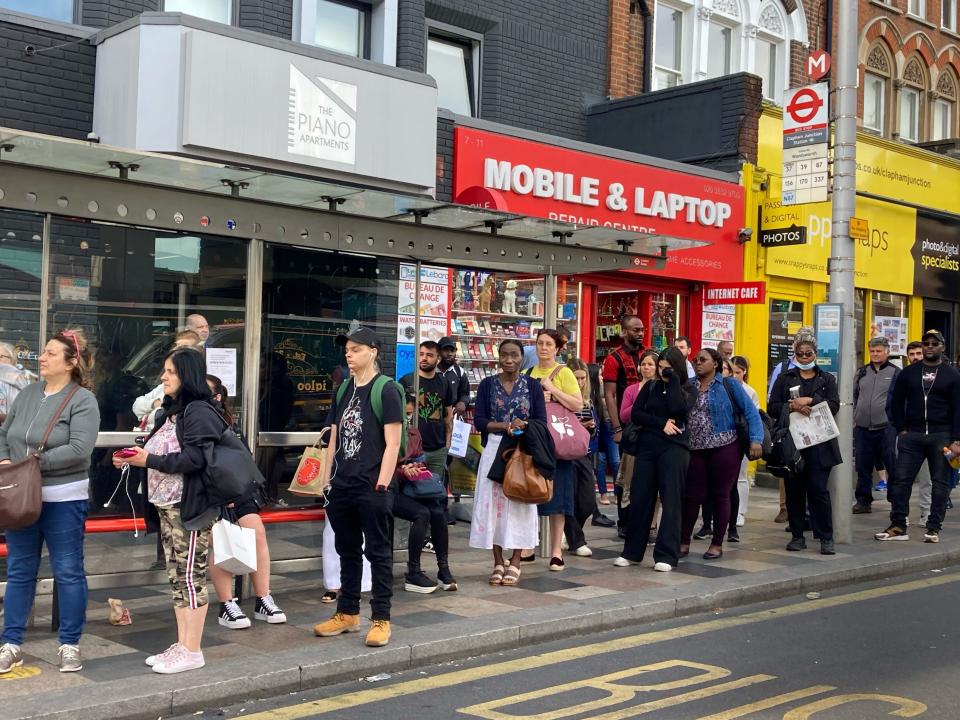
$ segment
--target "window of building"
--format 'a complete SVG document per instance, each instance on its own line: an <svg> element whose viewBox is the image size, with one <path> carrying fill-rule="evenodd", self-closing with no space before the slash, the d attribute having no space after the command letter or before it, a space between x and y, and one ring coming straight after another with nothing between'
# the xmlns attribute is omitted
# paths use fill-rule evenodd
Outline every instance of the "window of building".
<svg viewBox="0 0 960 720"><path fill-rule="evenodd" d="M179 12L212 21L231 25L233 17L233 0L163 0L163 12Z"/></svg>
<svg viewBox="0 0 960 720"><path fill-rule="evenodd" d="M932 105L932 127L931 140L940 140L957 137L958 133L955 129L956 123L956 107L958 96L958 84L954 75L949 69L945 69L940 72L936 87L936 98Z"/></svg>
<svg viewBox="0 0 960 720"><path fill-rule="evenodd" d="M314 30L304 41L317 46L356 57L370 58L369 41L371 22L371 9L369 5L338 0L304 0L301 4L301 22L307 21Z"/></svg>
<svg viewBox="0 0 960 720"><path fill-rule="evenodd" d="M908 0L907 13L922 18L926 18L926 0Z"/></svg>
<svg viewBox="0 0 960 720"><path fill-rule="evenodd" d="M712 21L709 25L708 36L707 77L712 78L728 75L731 71L731 60L733 51L732 28Z"/></svg>
<svg viewBox="0 0 960 720"><path fill-rule="evenodd" d="M899 93L899 126L898 130L900 139L912 142L919 142L922 138L922 121L923 113L922 100L926 86L926 74L918 58L914 57L906 63L903 73L902 83Z"/></svg>
<svg viewBox="0 0 960 720"><path fill-rule="evenodd" d="M956 32L958 28L957 8L958 0L942 0L942 26L948 29Z"/></svg>
<svg viewBox="0 0 960 720"><path fill-rule="evenodd" d="M656 11L655 20L655 87L659 89L677 86L683 82L684 24L684 12L666 5L659 5Z"/></svg>
<svg viewBox="0 0 960 720"><path fill-rule="evenodd" d="M6 9L64 22L73 23L75 19L75 0L0 0L0 8Z"/></svg>
<svg viewBox="0 0 960 720"><path fill-rule="evenodd" d="M886 125L885 118L885 110L887 90L887 79L870 73L866 73L864 84L864 104L863 123L866 128L884 134Z"/></svg>
<svg viewBox="0 0 960 720"><path fill-rule="evenodd" d="M778 75L778 44L758 37L756 48L754 73L760 76L763 81L763 96L767 99L779 101L782 90L780 79Z"/></svg>
<svg viewBox="0 0 960 720"><path fill-rule="evenodd" d="M428 38L428 48L426 72L436 80L438 87L438 106L462 115L475 116L477 112L476 81L479 74L475 75L475 57L480 57L478 44L445 36L431 34Z"/></svg>

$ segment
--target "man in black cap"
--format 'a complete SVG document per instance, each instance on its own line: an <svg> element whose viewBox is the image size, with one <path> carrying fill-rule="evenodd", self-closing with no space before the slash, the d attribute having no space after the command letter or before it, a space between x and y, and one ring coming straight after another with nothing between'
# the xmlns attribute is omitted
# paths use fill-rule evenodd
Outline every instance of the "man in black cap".
<svg viewBox="0 0 960 720"><path fill-rule="evenodd" d="M902 369L894 386L891 408L891 420L898 434L898 454L894 476L890 480L889 494L891 504L890 527L874 535L880 541L908 540L906 520L913 483L924 462L928 465L932 481L932 502L926 521L924 542L939 543L939 535L949 499L949 469L945 450L960 456L960 371L944 361L945 344L943 335L937 330L928 330L922 337L923 361Z"/></svg>
<svg viewBox="0 0 960 720"><path fill-rule="evenodd" d="M394 380L379 373L377 367L381 345L376 333L368 328L361 327L338 337L337 342L345 347L345 358L351 377L338 390L325 426L330 427L329 446L321 473L328 486L326 516L336 535L335 546L341 561L341 589L336 612L332 618L313 627L315 634L324 638L360 630L360 598L363 555L369 560L372 573L371 628L366 638L367 646L383 646L389 642L392 589L392 523L394 498L391 488L401 444L405 406L402 391Z"/></svg>
<svg viewBox="0 0 960 720"><path fill-rule="evenodd" d="M455 401L453 411L456 416L462 417L470 403L470 384L465 372L456 362L457 350L456 342L449 336L440 339L438 343L440 355L440 361L437 372L450 383Z"/></svg>

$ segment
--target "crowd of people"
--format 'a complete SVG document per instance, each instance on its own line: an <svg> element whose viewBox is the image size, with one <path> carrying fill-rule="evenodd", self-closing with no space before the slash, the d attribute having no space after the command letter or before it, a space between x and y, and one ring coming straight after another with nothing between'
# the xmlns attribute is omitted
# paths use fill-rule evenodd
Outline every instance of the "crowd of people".
<svg viewBox="0 0 960 720"><path fill-rule="evenodd" d="M614 526L624 546L613 564L620 569L640 564L652 544L655 572L670 572L691 552L693 539L710 539L703 560L722 561L725 542L739 542L749 500L748 463L761 458L771 434L824 404L834 416L840 405L837 380L818 365L816 337L805 327L795 336L791 356L772 369L766 415L749 381L750 362L727 342L692 354L686 337L661 350L646 349L641 318L622 318L622 343L597 367L576 358L560 361L567 339L561 330L540 329L532 358L523 342L509 337L498 345L498 372L479 383L474 400L451 338L420 343L416 370L396 382L380 372L381 341L374 331L360 326L339 337L347 370L323 427L329 431L321 472L326 519L323 536L324 603L337 604L333 615L313 628L320 638L360 631L361 592L371 591L371 625L364 642L377 648L390 642L394 517L410 521L405 591L424 594L458 590L449 557L448 467L453 425L473 405L473 426L482 439L468 545L492 553L491 585L519 586L524 562L535 561L544 517L549 571L565 570L564 552L590 558L585 523ZM255 531L254 618L274 625L287 619L271 595L269 546L259 512L265 500L259 491L220 507L207 500L211 451L234 422L226 386L206 370L203 349L210 331L205 318L194 314L165 357L159 385L134 401L132 411L147 436L144 445L113 454L116 469L144 469L145 491L159 528L158 552L171 588L178 637L170 647L145 660L155 673L172 674L204 667L202 640L211 578L220 604L219 624L232 630L252 625L231 590L232 575L215 565L210 528L220 517ZM0 675L22 664L22 644L35 593L41 546L47 545L58 594L60 671L69 673L83 668L79 644L88 603L82 544L89 497L90 460L101 423L97 398L90 390L92 359L83 331L67 328L50 338L39 360L40 383L4 366L13 351L0 343L0 466L37 454L43 483L41 517L26 527L5 532L8 551ZM875 473L889 481L890 526L874 535L878 541L907 540L910 491L918 476L924 541L937 542L956 476L947 461L960 455L960 372L944 358L945 342L940 332L930 331L908 348L909 365L902 370L890 362L888 341L879 337L869 342L870 362L857 372L854 399L857 515L872 512ZM804 551L808 529L824 555L835 555L828 476L842 458L836 438L798 450L794 467L782 480L781 513L791 535L786 550ZM553 488L547 501L527 502L504 489L509 457L522 448ZM558 433L590 437L576 453ZM425 551L436 557L436 581L421 563ZM611 502L610 477L618 518L612 521L600 509Z"/></svg>

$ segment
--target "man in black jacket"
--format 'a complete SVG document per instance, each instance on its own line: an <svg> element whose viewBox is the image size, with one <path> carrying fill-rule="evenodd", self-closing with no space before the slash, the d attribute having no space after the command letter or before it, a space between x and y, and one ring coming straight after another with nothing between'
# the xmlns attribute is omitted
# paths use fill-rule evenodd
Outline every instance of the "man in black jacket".
<svg viewBox="0 0 960 720"><path fill-rule="evenodd" d="M927 520L924 542L939 543L939 536L949 497L949 467L943 453L946 448L955 454L960 454L960 372L944 361L945 342L941 332L928 330L922 337L923 361L907 367L899 375L894 388L891 409L891 420L898 434L898 457L889 495L891 503L890 527L874 536L881 541L908 540L906 521L913 481L925 460L929 468L933 487L932 501Z"/></svg>

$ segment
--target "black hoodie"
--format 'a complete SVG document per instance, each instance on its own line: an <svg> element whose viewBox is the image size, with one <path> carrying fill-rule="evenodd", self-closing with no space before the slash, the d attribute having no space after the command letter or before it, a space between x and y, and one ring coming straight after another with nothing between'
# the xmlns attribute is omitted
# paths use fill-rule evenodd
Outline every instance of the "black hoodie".
<svg viewBox="0 0 960 720"><path fill-rule="evenodd" d="M906 431L928 434L935 433L948 433L951 441L960 439L960 372L954 367L945 362L933 367L920 362L904 368L899 374L894 387L891 405L891 419L898 433ZM922 383L923 372L935 369L938 374L925 398Z"/></svg>

